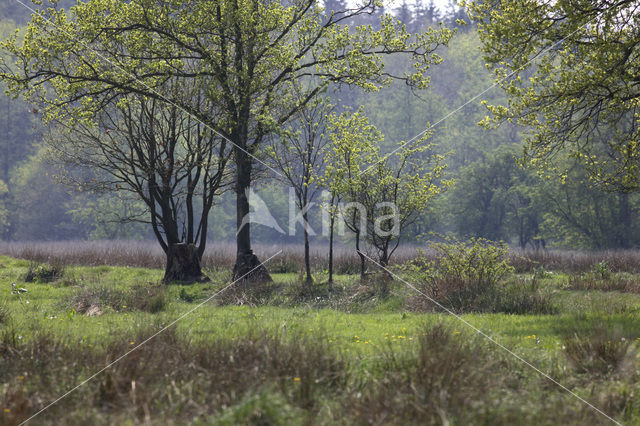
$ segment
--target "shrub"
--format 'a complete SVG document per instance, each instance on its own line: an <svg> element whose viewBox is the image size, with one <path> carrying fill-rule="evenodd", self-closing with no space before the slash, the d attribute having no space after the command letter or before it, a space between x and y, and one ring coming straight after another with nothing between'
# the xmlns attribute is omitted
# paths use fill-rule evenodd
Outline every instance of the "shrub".
<svg viewBox="0 0 640 426"><path fill-rule="evenodd" d="M444 243L435 243L431 245L438 255L436 262L436 270L439 275L472 284L483 285L490 285L496 283L505 276L513 272L514 268L507 263L508 248L504 242L497 243L481 238L473 238L466 242L461 242L454 238L448 237Z"/></svg>
<svg viewBox="0 0 640 426"><path fill-rule="evenodd" d="M608 279L611 275L611 271L607 262L606 261L602 261L597 263L593 266L592 272L595 276L596 274L600 279L604 280Z"/></svg>
<svg viewBox="0 0 640 426"><path fill-rule="evenodd" d="M55 281L63 277L64 273L64 266L56 264L52 265L35 262L30 262L27 272L24 278L24 282L36 282L47 283Z"/></svg>
<svg viewBox="0 0 640 426"><path fill-rule="evenodd" d="M436 258L428 257L421 252L420 256L399 269L406 272L427 296L450 309L461 312L484 310L491 310L492 302L495 298L499 281L515 269L507 263L508 247L503 243L494 243L484 239L476 238L472 239L467 242L461 242L453 238L449 238L443 243L434 243L431 248L438 254Z"/></svg>

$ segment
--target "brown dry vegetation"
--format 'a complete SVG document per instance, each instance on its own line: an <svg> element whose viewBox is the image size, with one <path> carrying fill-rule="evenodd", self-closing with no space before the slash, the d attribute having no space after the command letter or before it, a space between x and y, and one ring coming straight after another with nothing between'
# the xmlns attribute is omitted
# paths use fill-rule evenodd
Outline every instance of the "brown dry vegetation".
<svg viewBox="0 0 640 426"><path fill-rule="evenodd" d="M63 242L0 242L0 255L42 262L60 266L73 265L98 266L98 265L131 266L151 268L164 268L165 256L160 247L154 242L126 241L65 241ZM531 272L539 268L551 271L561 271L567 273L589 272L599 263L605 262L612 272L640 273L640 250L616 250L585 252L554 250L523 251L512 250L508 262L516 268L516 272ZM298 272L304 263L303 252L298 245L277 245L255 244L255 252L264 257L283 249L283 253L270 262L270 270L275 273ZM232 269L235 261L235 245L231 243L215 243L209 245L202 261L204 269ZM338 247L335 251L335 272L339 274L356 274L359 270L359 258L352 247ZM323 270L327 268L327 247L311 247L311 264L315 270ZM393 259L393 264L402 264L414 258L418 247L407 245L398 249ZM422 253L427 257L435 258L437 253L428 249Z"/></svg>

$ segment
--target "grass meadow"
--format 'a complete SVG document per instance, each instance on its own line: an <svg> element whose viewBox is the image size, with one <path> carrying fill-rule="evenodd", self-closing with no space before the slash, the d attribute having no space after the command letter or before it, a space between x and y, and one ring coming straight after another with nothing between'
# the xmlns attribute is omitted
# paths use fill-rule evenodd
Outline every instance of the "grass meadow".
<svg viewBox="0 0 640 426"><path fill-rule="evenodd" d="M409 248L397 258L397 271L427 295L454 310L458 318L442 310L403 282L373 273L362 283L357 275L357 260L346 249L338 253L336 282L327 286L323 253L314 253L315 284L309 288L301 284L300 250L292 246L267 265L275 282L256 288L233 286L218 294L229 282L233 251L223 246L211 248L203 261L212 282L192 285L162 285L162 255L150 245L137 244L0 244L0 425L20 424L90 377L89 381L32 419L29 424L244 424L248 425L311 424L436 424L576 424L640 424L640 252L579 253L563 252L512 253L508 259L513 268L491 291L462 298L460 289L449 282L428 285L418 281L399 266L413 258ZM517 359L515 353L597 408L602 414ZM514 354L495 345L464 322L484 332ZM258 252L263 259L276 250L264 245ZM90 378L115 360L113 366Z"/></svg>

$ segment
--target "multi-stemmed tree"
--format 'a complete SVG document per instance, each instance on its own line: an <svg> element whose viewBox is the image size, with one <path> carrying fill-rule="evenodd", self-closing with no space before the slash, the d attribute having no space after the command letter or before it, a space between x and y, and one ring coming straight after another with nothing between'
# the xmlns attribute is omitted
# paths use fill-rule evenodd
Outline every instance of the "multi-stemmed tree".
<svg viewBox="0 0 640 426"><path fill-rule="evenodd" d="M354 235L356 252L360 260L360 274L363 279L365 275L366 258L361 246L366 238L367 226L367 212L365 206L360 203L362 194L366 191L369 184L368 180L362 174L366 167L371 164L378 158L377 154L379 145L383 138L377 128L369 123L368 119L361 109L353 113L349 111L338 114L331 114L329 118L329 134L332 142L325 149L326 167L324 171L322 180L324 187L328 189L332 195L343 201L339 206L330 206L332 216L337 216L338 223L347 227Z"/></svg>
<svg viewBox="0 0 640 426"><path fill-rule="evenodd" d="M331 116L329 128L332 144L327 147L326 157L327 165L323 182L332 193L338 194L344 203L339 210L340 218L354 234L356 250L360 258L360 269L361 277L365 276L366 257L361 246L365 241L375 249L380 266L386 267L400 243L403 231L417 219L420 212L437 196L448 189L454 181L443 178L446 166L443 162L444 156L433 152L433 146L428 141L430 133L410 143L400 142L395 150L385 156L379 151L384 141L384 135L359 111L354 113L348 112Z"/></svg>
<svg viewBox="0 0 640 426"><path fill-rule="evenodd" d="M63 179L81 188L96 191L123 191L132 193L147 206L147 214L142 218L138 212L135 217L122 219L144 221L150 224L157 239L167 257L164 282L207 280L201 271L200 262L207 243L209 213L216 198L229 182L227 166L230 155L227 142L208 129L200 122L173 105L137 94L117 96L89 118L81 120L60 120L47 140L50 150L65 164ZM189 95L204 103L201 93L193 93ZM171 89L189 93L186 88L178 86Z"/></svg>
<svg viewBox="0 0 640 426"><path fill-rule="evenodd" d="M251 249L250 224L242 226L249 209L247 194L254 175L254 167L262 165L259 158L266 137L316 98L331 84L345 84L373 91L397 78L418 89L428 86L427 71L432 64L439 61L435 49L449 40L451 32L445 29L432 29L412 36L393 16L383 15L379 26L347 26L352 19L375 12L380 6L379 0L365 0L326 14L315 0L271 1L245 0L134 0L127 2L116 0L89 0L66 11L50 9L34 15L27 28L23 42L11 41L4 45L17 58L19 73L4 73L14 93L22 93L44 105L45 117L57 116L60 108L74 108L72 116L90 116L115 97L132 93L169 103L198 120L227 141L233 149L237 222L237 258L233 276L250 279L268 276ZM198 87L219 114L188 97L164 90L165 83L174 78L185 86ZM383 56L407 55L415 65L410 72L394 75L385 68ZM299 80L315 76L300 96L297 90Z"/></svg>

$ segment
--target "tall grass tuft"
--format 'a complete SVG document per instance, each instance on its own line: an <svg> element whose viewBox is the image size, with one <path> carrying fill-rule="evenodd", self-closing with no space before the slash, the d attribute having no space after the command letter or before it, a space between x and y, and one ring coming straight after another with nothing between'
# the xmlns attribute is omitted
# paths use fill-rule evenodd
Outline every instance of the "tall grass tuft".
<svg viewBox="0 0 640 426"><path fill-rule="evenodd" d="M635 370L637 362L637 356L633 344L633 338L626 337L610 327L600 326L587 333L574 332L563 339L563 352L571 365L578 373L588 373L592 375L601 375L619 373L630 367Z"/></svg>
<svg viewBox="0 0 640 426"><path fill-rule="evenodd" d="M380 372L369 379L358 392L353 393L345 403L349 419L355 424L420 424L424 425L463 424L473 420L473 412L477 413L477 408L490 403L491 399L490 391L504 387L500 371L504 366L498 357L491 357L481 346L441 324L425 328L415 352L407 354L390 348L385 352L379 365ZM472 403L476 410L470 410Z"/></svg>
<svg viewBox="0 0 640 426"><path fill-rule="evenodd" d="M124 311L137 310L147 312L155 313L163 310L167 303L165 294L167 290L161 285L149 283L144 285L140 284L132 286L130 289L124 290L102 286L97 286L85 287L76 292L68 304L67 309L72 310L80 314L95 315L100 315L109 309L115 311Z"/></svg>

